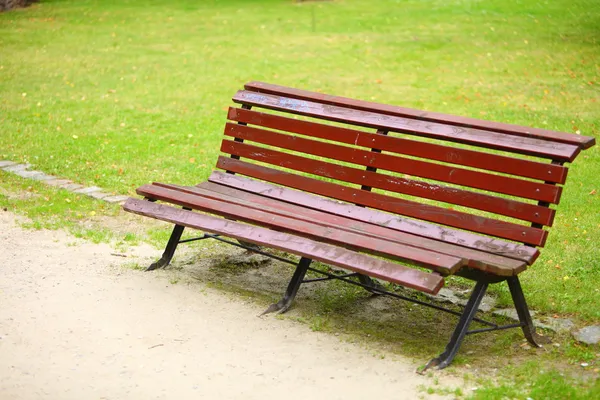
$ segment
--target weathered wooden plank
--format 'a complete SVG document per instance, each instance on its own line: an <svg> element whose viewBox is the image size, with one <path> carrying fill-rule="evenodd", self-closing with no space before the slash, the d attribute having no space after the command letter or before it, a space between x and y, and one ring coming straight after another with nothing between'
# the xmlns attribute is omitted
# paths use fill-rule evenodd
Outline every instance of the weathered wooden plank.
<svg viewBox="0 0 600 400"><path fill-rule="evenodd" d="M385 136L353 129L321 124L311 121L306 121L273 114L230 107L228 113L228 119L238 122L314 137L367 148L376 148L385 151L458 165L471 167L549 182L563 184L566 180L568 168L560 165L556 165L503 155L494 154L396 137Z"/></svg>
<svg viewBox="0 0 600 400"><path fill-rule="evenodd" d="M340 247L285 233L273 231L268 229L223 219L205 214L201 214L147 201L129 198L123 207L126 211L150 217L210 233L222 235L291 253L367 275L435 295L444 284L443 278L437 274L425 272L365 255Z"/></svg>
<svg viewBox="0 0 600 400"><path fill-rule="evenodd" d="M571 134L562 132L482 120L434 112L430 112L407 108L329 95L260 82L253 81L245 85L246 90L269 94L280 95L290 98L313 101L329 105L339 106L357 110L377 112L382 114L415 119L430 122L437 122L457 126L487 130L519 136L537 138L575 145L583 149L587 149L595 144L595 138Z"/></svg>
<svg viewBox="0 0 600 400"><path fill-rule="evenodd" d="M366 111L352 110L347 108L259 93L246 91L239 91L233 98L233 102L254 106L324 119L339 122L426 137L483 147L491 149L506 150L511 152L562 161L572 161L580 151L580 147L572 145L519 136L514 136L471 128L466 128L375 113Z"/></svg>
<svg viewBox="0 0 600 400"><path fill-rule="evenodd" d="M257 224L272 229L320 240L337 245L346 246L351 246L362 251L433 269L438 272L445 274L452 274L465 264L465 260L432 251L405 245L337 229L315 221L311 223L237 205L186 193L154 185L145 185L137 189L138 193L152 199L163 201L194 209L219 215L236 220Z"/></svg>
<svg viewBox="0 0 600 400"><path fill-rule="evenodd" d="M516 224L461 212L440 207L427 205L402 199L352 188L312 178L306 177L220 156L217 163L217 168L219 168L312 193L344 201L427 221L507 239L542 247L546 240L547 232L541 229Z"/></svg>
<svg viewBox="0 0 600 400"><path fill-rule="evenodd" d="M251 160L258 161L343 182L369 186L393 192L411 195L420 199L424 198L472 208L525 219L519 211L523 209L516 207L517 201L504 199L481 194L472 194L463 190L388 175L329 163L304 157L279 152L246 144L236 143L229 141L223 141L221 149L224 152L237 155ZM487 201L475 201L482 196L487 196ZM521 225L513 224L520 233Z"/></svg>
<svg viewBox="0 0 600 400"><path fill-rule="evenodd" d="M542 183L450 166L370 151L288 135L257 128L227 123L225 129L225 135L298 152L385 170L493 192L557 204L559 202L562 188L555 185ZM453 188L451 198L466 201L460 205L492 212L546 225L551 225L554 211L548 208L478 193ZM440 187L436 185L434 193L440 193ZM424 182L419 182L420 188Z"/></svg>
<svg viewBox="0 0 600 400"><path fill-rule="evenodd" d="M423 221L409 219L377 210L369 209L307 193L238 175L227 174L220 171L214 171L208 182L217 185L232 188L308 208L346 217L352 219L390 228L398 231L429 238L443 242L451 243L504 257L508 257L531 264L536 260L540 251L533 247L505 241L464 231L456 230Z"/></svg>
<svg viewBox="0 0 600 400"><path fill-rule="evenodd" d="M489 253L406 233L389 228L301 206L210 182L204 182L194 187L190 187L157 183L155 185L222 201L268 212L274 215L280 215L309 222L316 221L340 229L416 247L433 250L437 252L465 259L468 267L500 276L509 276L516 275L526 269L526 262L496 255Z"/></svg>

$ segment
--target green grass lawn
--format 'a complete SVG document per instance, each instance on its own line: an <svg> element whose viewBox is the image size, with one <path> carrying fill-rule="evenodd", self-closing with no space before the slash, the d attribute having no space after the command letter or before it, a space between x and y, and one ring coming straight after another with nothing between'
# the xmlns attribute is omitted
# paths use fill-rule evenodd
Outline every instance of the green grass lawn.
<svg viewBox="0 0 600 400"><path fill-rule="evenodd" d="M207 177L215 163L230 96L247 81L259 80L367 100L600 137L600 0L431 0L427 1L357 0L297 3L291 0L233 1L125 1L53 1L0 15L0 159L32 163L34 168L88 185L96 185L118 193L132 193L138 185L155 180L194 185ZM600 323L600 145L583 153L571 169L569 179L546 249L535 266L521 277L531 307L543 313L571 316L581 323ZM28 201L11 201L0 193L0 202L46 218L54 214L66 215L65 195L52 197L52 205L29 205ZM21 188L21 184L0 174L10 187ZM509 299L507 290L499 289L502 301ZM114 209L98 207L98 212L114 213Z"/></svg>

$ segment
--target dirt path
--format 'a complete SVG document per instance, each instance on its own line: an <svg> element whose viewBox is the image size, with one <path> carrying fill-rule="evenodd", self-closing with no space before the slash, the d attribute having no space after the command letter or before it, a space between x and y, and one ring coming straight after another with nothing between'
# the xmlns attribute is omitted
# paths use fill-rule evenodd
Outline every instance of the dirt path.
<svg viewBox="0 0 600 400"><path fill-rule="evenodd" d="M392 355L380 359L358 346L343 342L334 336L311 331L307 326L283 319L257 317L261 310L202 285L171 285L164 277L123 268L119 265L141 256L142 263L159 255L157 250L143 247L132 249L126 258L110 255L116 251L109 246L79 241L61 231L26 231L18 227L14 215L0 210L0 399L274 399L363 399L367 398L410 399L425 397L419 385L432 386L431 379L414 374L416 364Z"/></svg>

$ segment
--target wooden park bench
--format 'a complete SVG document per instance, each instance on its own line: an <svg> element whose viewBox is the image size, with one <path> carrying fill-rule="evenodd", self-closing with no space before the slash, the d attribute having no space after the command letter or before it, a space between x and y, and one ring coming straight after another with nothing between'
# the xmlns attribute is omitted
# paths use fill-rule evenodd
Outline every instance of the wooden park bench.
<svg viewBox="0 0 600 400"><path fill-rule="evenodd" d="M386 289L373 278L436 295L447 276L456 275L475 281L473 292L462 312L444 309L461 317L444 352L426 365L443 368L450 364L466 334L521 326L527 340L537 347L535 331L517 275L536 261L555 217L554 205L559 203L568 170L563 164L573 161L581 150L593 147L595 138L421 111L311 92L252 81L232 98L240 107L229 107L217 170L206 181L195 186L155 183L141 186L136 192L145 199L128 198L124 210L175 224L162 258L150 266L149 270L168 266L178 244L211 237L257 251L264 247L280 250L300 257L283 298L266 311L286 311L302 283L335 278L362 286L371 292L409 299ZM489 284L507 281L520 322L502 326L474 317ZM199 238L180 240L185 226L205 232ZM311 267L312 260L340 268L350 273ZM318 279L304 279L309 269L326 277ZM469 331L472 320L487 327Z"/></svg>

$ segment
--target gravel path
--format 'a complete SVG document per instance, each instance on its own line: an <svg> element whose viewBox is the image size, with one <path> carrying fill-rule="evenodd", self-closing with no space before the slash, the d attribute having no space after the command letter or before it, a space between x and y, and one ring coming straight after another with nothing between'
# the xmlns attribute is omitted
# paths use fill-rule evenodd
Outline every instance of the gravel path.
<svg viewBox="0 0 600 400"><path fill-rule="evenodd" d="M288 320L256 316L263 310L199 284L171 284L163 277L121 267L123 263L139 260L144 263L158 255L159 251L144 246L127 251L127 258L114 256L111 246L80 241L61 231L32 231L19 228L15 215L0 211L0 399L245 399L364 399L368 398L393 399L430 398L418 386L433 386L432 379L415 374L416 364L392 355L380 359L359 346L343 342L334 336L311 331L307 326ZM457 382L441 373L441 382L455 387Z"/></svg>

